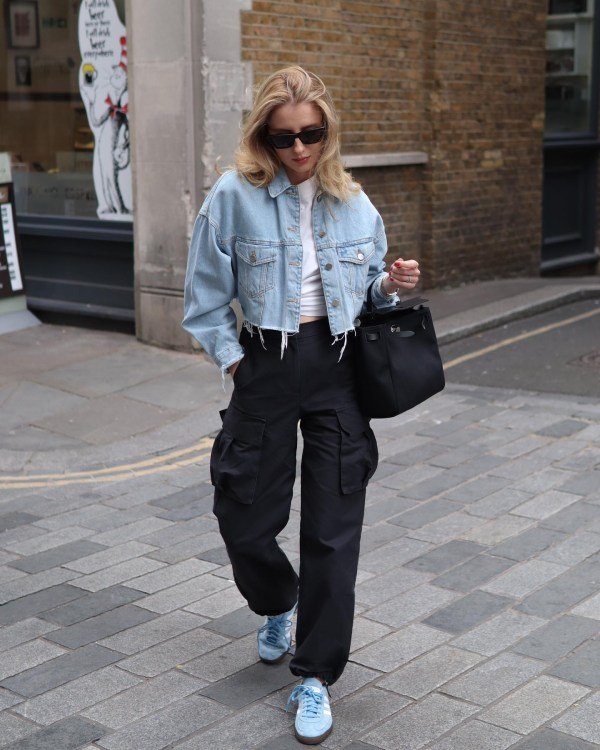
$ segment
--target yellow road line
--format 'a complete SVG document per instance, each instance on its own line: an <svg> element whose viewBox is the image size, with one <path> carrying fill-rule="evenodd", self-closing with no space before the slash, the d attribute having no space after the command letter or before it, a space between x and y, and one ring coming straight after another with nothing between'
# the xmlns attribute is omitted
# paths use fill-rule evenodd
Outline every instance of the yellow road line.
<svg viewBox="0 0 600 750"><path fill-rule="evenodd" d="M200 462L210 455L210 451L202 453L197 451L211 447L213 441L209 438L204 438L188 448L174 450L165 454L131 463L98 469L65 473L0 476L0 489L30 489L53 486L57 487L75 484L103 483L117 481L168 472ZM546 326L509 338L456 358L444 364L445 370L515 343L579 321L600 313L600 308L598 308ZM187 455L186 459L174 460ZM194 452L198 453L189 457Z"/></svg>
<svg viewBox="0 0 600 750"><path fill-rule="evenodd" d="M572 317L555 323L549 324L525 333L506 339L473 352L455 358L444 364L444 370L497 350L501 348L528 338L533 337L592 316L600 313L600 308L598 308Z"/></svg>
<svg viewBox="0 0 600 750"><path fill-rule="evenodd" d="M115 473L109 476L80 476L80 472L76 472L79 476L67 475L57 475L55 479L42 481L36 480L31 476L23 476L24 481L19 483L9 482L3 482L0 476L0 489L31 489L45 487L58 487L75 484L104 483L134 478L173 471L197 463L201 463L211 452L205 452L177 462L139 470L117 473L120 467L114 467Z"/></svg>
<svg viewBox="0 0 600 750"><path fill-rule="evenodd" d="M67 477L99 477L112 474L116 472L135 471L140 468L154 465L165 464L181 456L212 446L212 439L208 438L203 438L202 440L187 448L174 450L168 453L131 463L91 470L63 473L19 475L14 476L8 475L6 476L0 475L0 482L18 482L47 479L63 479Z"/></svg>

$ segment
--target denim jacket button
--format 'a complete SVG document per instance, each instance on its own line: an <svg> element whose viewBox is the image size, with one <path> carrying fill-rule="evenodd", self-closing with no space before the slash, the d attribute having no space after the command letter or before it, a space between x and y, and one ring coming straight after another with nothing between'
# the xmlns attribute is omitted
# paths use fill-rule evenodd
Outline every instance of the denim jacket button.
<svg viewBox="0 0 600 750"><path fill-rule="evenodd" d="M359 260L363 260L364 258L364 257L363 253L358 253L357 257Z"/></svg>
<svg viewBox="0 0 600 750"><path fill-rule="evenodd" d="M337 299L333 299L332 302L332 306L335 307L339 306L339 300Z"/></svg>
<svg viewBox="0 0 600 750"><path fill-rule="evenodd" d="M249 257L252 263L256 262L257 257L255 252L252 252Z"/></svg>
<svg viewBox="0 0 600 750"><path fill-rule="evenodd" d="M329 263L330 262L326 263L324 267L326 271L327 270L331 270L333 266L331 265L333 264Z"/></svg>
<svg viewBox="0 0 600 750"><path fill-rule="evenodd" d="M319 233L319 237L324 237L326 234L327 233L323 230L322 229Z"/></svg>

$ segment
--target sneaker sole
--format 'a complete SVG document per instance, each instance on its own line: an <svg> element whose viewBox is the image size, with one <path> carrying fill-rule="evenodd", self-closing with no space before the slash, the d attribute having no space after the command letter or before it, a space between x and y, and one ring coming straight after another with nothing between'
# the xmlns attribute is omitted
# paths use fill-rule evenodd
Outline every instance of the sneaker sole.
<svg viewBox="0 0 600 750"><path fill-rule="evenodd" d="M284 652L281 656L275 659L271 660L259 656L260 661L264 662L262 663L273 665L281 663L284 659L286 655L289 652Z"/></svg>
<svg viewBox="0 0 600 750"><path fill-rule="evenodd" d="M275 659L271 660L264 658L259 655L260 661L266 664L273 665L281 663L284 659L287 654L290 653L290 649L286 650L281 656ZM291 617L297 612L297 603L296 603L292 612ZM290 648L291 648L293 641L290 644Z"/></svg>
<svg viewBox="0 0 600 750"><path fill-rule="evenodd" d="M294 733L297 740L301 743L309 745L313 745L320 744L324 740L331 734L333 728L333 724L326 732L321 735L317 737L306 737L301 735L294 729Z"/></svg>

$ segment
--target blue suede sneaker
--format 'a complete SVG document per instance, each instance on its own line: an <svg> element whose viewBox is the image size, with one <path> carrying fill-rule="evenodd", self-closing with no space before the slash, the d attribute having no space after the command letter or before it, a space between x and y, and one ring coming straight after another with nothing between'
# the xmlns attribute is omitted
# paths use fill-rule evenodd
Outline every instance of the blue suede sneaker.
<svg viewBox="0 0 600 750"><path fill-rule="evenodd" d="M332 717L328 694L328 688L316 677L303 678L302 683L294 688L286 704L286 712L294 701L298 701L298 707L295 720L295 736L303 744L318 744L326 738L332 732Z"/></svg>
<svg viewBox="0 0 600 750"><path fill-rule="evenodd" d="M275 664L281 662L291 647L292 618L296 610L297 602L290 610L280 615L268 617L264 624L257 630L258 650L259 656L262 661L269 664Z"/></svg>

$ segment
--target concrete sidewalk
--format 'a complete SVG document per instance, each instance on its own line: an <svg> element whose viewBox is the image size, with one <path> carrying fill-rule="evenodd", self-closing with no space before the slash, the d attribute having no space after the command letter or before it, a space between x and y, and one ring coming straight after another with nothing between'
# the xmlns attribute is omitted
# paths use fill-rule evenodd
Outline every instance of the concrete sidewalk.
<svg viewBox="0 0 600 750"><path fill-rule="evenodd" d="M0 472L54 472L115 466L141 456L156 455L192 444L221 426L217 410L227 404L232 385L227 378L227 393L223 392L219 372L206 355L179 353L144 345L129 335L65 327L44 325L0 336ZM585 296L600 296L600 276L577 279L520 279L484 282L444 291L432 290L424 293L430 304L440 344L454 341L463 336Z"/></svg>
<svg viewBox="0 0 600 750"><path fill-rule="evenodd" d="M155 350L121 334L43 326L0 337L0 746L5 750L285 750L300 747L291 734L293 716L283 710L294 680L285 663L271 668L257 661L255 630L262 620L249 611L236 588L213 513L207 458L213 431L221 424L217 410L227 404L217 368L202 356ZM600 405L597 400L447 383L445 391L394 420L373 420L381 463L368 489L361 547L351 659L341 679L331 688L335 730L324 746L351 750L589 750L600 747L600 596ZM558 303L567 294L600 294L600 280L499 282L428 294L440 339L502 316L531 313L534 305ZM290 520L278 539L297 569L300 482L296 482Z"/></svg>

